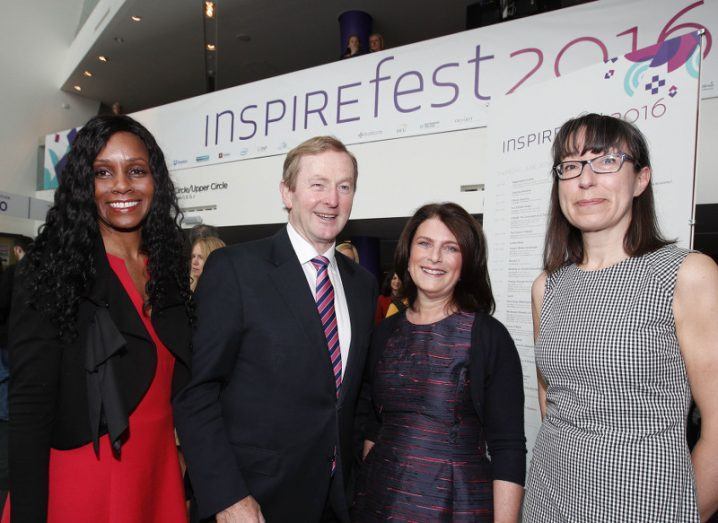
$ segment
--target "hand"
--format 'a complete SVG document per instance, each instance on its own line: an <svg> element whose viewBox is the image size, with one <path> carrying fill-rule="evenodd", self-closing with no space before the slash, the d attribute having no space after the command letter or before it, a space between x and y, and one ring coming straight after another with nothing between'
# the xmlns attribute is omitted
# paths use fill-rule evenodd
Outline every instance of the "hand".
<svg viewBox="0 0 718 523"><path fill-rule="evenodd" d="M266 523L261 511L260 507L256 500L251 496L247 496L233 505L222 511L216 514L216 523Z"/></svg>

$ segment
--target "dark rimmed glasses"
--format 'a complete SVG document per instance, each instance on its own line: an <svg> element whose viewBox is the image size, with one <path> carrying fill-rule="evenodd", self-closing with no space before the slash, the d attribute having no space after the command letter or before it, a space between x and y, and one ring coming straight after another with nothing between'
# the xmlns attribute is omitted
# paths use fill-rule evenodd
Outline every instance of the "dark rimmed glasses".
<svg viewBox="0 0 718 523"><path fill-rule="evenodd" d="M619 172L625 161L634 162L634 159L628 154L620 152L606 154L587 160L576 160L561 162L557 164L553 167L553 171L560 180L569 180L580 176L584 167L587 163L595 174L606 174Z"/></svg>

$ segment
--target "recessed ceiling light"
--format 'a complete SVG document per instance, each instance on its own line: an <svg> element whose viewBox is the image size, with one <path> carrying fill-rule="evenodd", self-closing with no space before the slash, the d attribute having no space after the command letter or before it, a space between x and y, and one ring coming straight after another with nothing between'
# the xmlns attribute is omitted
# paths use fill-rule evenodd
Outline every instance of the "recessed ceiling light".
<svg viewBox="0 0 718 523"><path fill-rule="evenodd" d="M140 16L134 15L132 17L131 15L131 20L135 22L139 22L143 19Z"/></svg>
<svg viewBox="0 0 718 523"><path fill-rule="evenodd" d="M75 91L81 92L82 90L81 86L77 85L74 85L73 87Z"/></svg>
<svg viewBox="0 0 718 523"><path fill-rule="evenodd" d="M104 62L108 62L108 57L103 55L99 55L98 58L99 61Z"/></svg>
<svg viewBox="0 0 718 523"><path fill-rule="evenodd" d="M208 18L213 18L215 14L215 3L212 1L205 1L205 16Z"/></svg>
<svg viewBox="0 0 718 523"><path fill-rule="evenodd" d="M87 77L91 77L93 76L91 72L87 70L86 69L83 73L84 76Z"/></svg>
<svg viewBox="0 0 718 523"><path fill-rule="evenodd" d="M207 44L206 47L208 51L215 51L216 49L216 48L215 44Z"/></svg>

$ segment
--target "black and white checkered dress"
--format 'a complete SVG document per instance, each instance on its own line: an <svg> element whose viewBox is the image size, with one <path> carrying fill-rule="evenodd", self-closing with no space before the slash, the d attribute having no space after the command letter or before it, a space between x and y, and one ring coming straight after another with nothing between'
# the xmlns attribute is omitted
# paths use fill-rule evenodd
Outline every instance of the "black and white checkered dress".
<svg viewBox="0 0 718 523"><path fill-rule="evenodd" d="M588 272L571 265L557 271L547 279L540 322L540 334L536 347L536 363L547 383L547 413L537 438L528 479L523 516L523 522L699 522L693 471L686 442L685 423L690 401L690 390L676 335L672 305L677 272L688 251L669 245L645 256L630 258L605 269Z"/></svg>

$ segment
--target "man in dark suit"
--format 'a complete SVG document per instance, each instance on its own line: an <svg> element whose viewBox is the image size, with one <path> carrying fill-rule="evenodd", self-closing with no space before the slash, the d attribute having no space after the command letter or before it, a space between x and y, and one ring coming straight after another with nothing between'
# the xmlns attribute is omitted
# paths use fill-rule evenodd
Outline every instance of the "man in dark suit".
<svg viewBox="0 0 718 523"><path fill-rule="evenodd" d="M198 324L194 340L192 380L175 401L176 423L201 517L216 515L217 522L292 522L347 521L352 464L354 457L352 433L356 403L365 362L377 293L376 281L367 271L335 251L335 239L349 219L357 181L357 161L339 140L329 137L317 137L304 142L287 154L280 189L282 200L289 214L289 223L272 237L215 251L207 261L196 294Z"/></svg>

